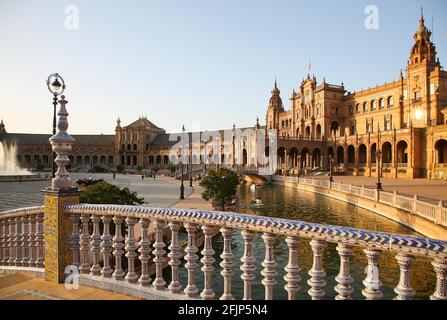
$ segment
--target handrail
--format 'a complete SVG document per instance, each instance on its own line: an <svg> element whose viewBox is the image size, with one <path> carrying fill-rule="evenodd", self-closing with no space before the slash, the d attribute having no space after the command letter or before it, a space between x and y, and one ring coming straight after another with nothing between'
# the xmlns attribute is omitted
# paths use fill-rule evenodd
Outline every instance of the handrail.
<svg viewBox="0 0 447 320"><path fill-rule="evenodd" d="M287 236L295 236L304 238L315 239L336 243L342 242L350 245L376 248L387 251L403 251L419 255L435 257L447 257L447 242L433 239L364 230L347 227L317 224L300 221L227 212L216 212L212 211L168 208L152 208L136 206L104 205L88 204L77 204L65 206L65 213L85 215L96 215L141 218L148 218L156 220L165 220L237 229Z"/></svg>
<svg viewBox="0 0 447 320"><path fill-rule="evenodd" d="M34 206L32 207L28 207L16 209L9 210L0 212L0 219L25 216L39 214L43 213L44 210L44 206Z"/></svg>

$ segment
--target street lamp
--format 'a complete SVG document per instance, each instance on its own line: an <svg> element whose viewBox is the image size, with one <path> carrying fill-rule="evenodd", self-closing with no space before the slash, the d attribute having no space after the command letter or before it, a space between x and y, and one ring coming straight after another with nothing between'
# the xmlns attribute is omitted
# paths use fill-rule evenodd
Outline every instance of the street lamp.
<svg viewBox="0 0 447 320"><path fill-rule="evenodd" d="M332 172L333 163L334 161L333 156L331 153L329 156L330 172L330 182L334 182Z"/></svg>
<svg viewBox="0 0 447 320"><path fill-rule="evenodd" d="M377 174L378 180L376 185L377 189L377 190L381 191L382 189L381 177L380 162L381 156L381 152L379 149L376 153L377 163Z"/></svg>
<svg viewBox="0 0 447 320"><path fill-rule="evenodd" d="M191 144L188 140L189 146L188 148L189 152L188 156L189 174L189 186L192 187L193 187L192 170L192 142Z"/></svg>
<svg viewBox="0 0 447 320"><path fill-rule="evenodd" d="M58 97L60 95L64 92L65 88L65 83L63 79L58 73L54 73L49 76L47 80L47 86L50 92L52 93L53 97L53 105L54 109L53 116L53 135L57 134L56 133L56 109ZM54 179L56 170L56 165L54 161L56 157L56 155L54 151L53 150L52 157L52 176Z"/></svg>
<svg viewBox="0 0 447 320"><path fill-rule="evenodd" d="M182 153L183 149L181 146L180 152L180 156L179 154L180 159L181 175L180 195L180 199L183 200L185 199L184 194L184 187L183 170L183 155ZM185 128L183 125L182 131L183 135L182 136L182 141L184 138ZM183 145L184 141L182 144Z"/></svg>

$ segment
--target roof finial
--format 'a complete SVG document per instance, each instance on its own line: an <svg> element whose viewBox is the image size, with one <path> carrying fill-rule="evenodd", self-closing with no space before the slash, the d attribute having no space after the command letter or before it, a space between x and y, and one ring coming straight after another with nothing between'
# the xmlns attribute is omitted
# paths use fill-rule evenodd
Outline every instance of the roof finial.
<svg viewBox="0 0 447 320"><path fill-rule="evenodd" d="M308 78L310 78L311 68L311 58L309 58L309 62L308 73Z"/></svg>

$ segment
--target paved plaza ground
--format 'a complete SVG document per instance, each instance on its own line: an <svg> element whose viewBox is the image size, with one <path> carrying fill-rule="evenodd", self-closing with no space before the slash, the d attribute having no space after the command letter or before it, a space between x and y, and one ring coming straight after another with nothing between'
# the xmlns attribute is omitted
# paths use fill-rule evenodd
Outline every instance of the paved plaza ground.
<svg viewBox="0 0 447 320"><path fill-rule="evenodd" d="M92 178L97 179L103 179L121 188L126 186L132 191L136 191L140 197L144 197L145 202L142 206L161 207L170 207L179 202L179 182L169 177L158 177L155 179L146 177L143 181L140 176L134 175L117 175L114 181L111 174L91 174ZM0 182L0 212L2 211L24 207L42 205L43 199L42 190L51 184L49 179L44 181L12 182ZM70 178L74 181L80 179L89 177L89 173L71 173ZM193 190L189 187L189 183L185 183L185 197L189 196ZM195 181L193 185L198 185Z"/></svg>

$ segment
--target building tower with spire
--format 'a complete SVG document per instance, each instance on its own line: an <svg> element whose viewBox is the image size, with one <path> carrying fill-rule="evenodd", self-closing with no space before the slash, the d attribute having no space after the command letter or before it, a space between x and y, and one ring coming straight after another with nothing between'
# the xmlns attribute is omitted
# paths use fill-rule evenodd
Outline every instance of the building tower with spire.
<svg viewBox="0 0 447 320"><path fill-rule="evenodd" d="M280 96L280 91L278 88L276 78L275 81L274 86L271 92L271 97L269 102L268 109L266 117L266 129L278 129L279 125L279 116L281 112L284 112L284 109L282 100Z"/></svg>

